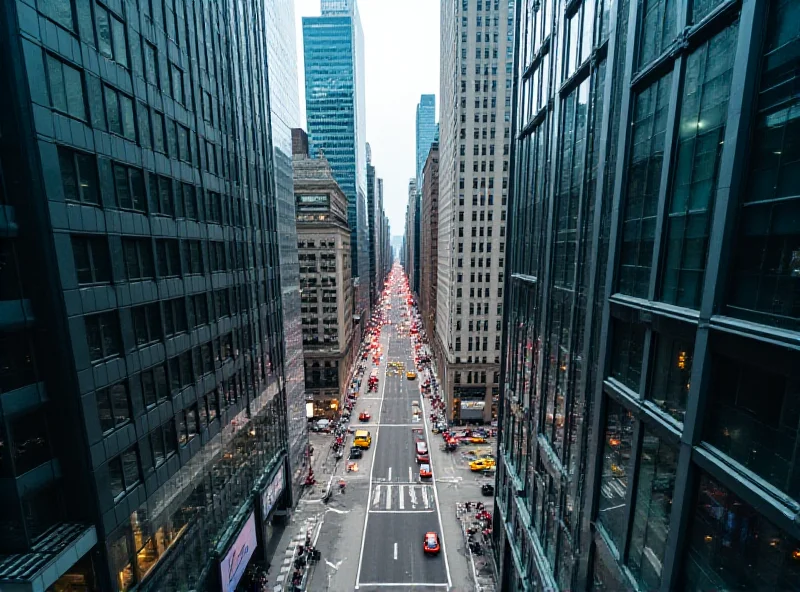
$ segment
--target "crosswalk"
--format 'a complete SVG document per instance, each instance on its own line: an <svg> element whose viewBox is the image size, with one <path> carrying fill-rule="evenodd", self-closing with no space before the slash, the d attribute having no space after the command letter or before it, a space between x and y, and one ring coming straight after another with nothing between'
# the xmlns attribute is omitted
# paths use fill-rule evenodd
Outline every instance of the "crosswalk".
<svg viewBox="0 0 800 592"><path fill-rule="evenodd" d="M432 512L435 508L435 499L432 485L407 483L405 484L377 484L373 487L370 512Z"/></svg>

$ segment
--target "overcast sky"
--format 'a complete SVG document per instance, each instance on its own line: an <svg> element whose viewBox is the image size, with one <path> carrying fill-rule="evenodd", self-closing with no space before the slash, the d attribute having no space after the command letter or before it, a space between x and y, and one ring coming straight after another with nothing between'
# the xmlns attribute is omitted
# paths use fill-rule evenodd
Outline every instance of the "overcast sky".
<svg viewBox="0 0 800 592"><path fill-rule="evenodd" d="M366 136L372 150L372 163L376 168L377 176L384 179L384 208L389 219L393 236L403 234L408 193L408 180L415 176L415 110L421 94L437 94L437 118L438 122L439 66L439 0L405 0L398 2L387 0L357 0L365 39L366 89ZM299 89L301 100L301 123L305 127L304 71L302 45L302 17L320 15L320 0L294 0L297 28Z"/></svg>

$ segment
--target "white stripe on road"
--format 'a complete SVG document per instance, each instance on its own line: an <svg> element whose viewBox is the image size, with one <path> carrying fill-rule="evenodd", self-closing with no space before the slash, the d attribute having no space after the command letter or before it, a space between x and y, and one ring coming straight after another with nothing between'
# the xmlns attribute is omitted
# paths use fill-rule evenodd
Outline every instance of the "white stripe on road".
<svg viewBox="0 0 800 592"><path fill-rule="evenodd" d="M392 514L405 514L428 513L435 513L435 510L431 509L426 510L402 510L404 511L396 510L370 510L369 513Z"/></svg>
<svg viewBox="0 0 800 592"><path fill-rule="evenodd" d="M408 470L409 477L409 481L410 483L413 479L412 474L412 469L410 466Z"/></svg>
<svg viewBox="0 0 800 592"><path fill-rule="evenodd" d="M399 489L399 507L402 511L404 508L404 494L403 490L404 486L400 484Z"/></svg>
<svg viewBox="0 0 800 592"><path fill-rule="evenodd" d="M412 505L412 507L416 508L417 502L416 488L415 486L411 486L410 485L409 490L410 501Z"/></svg>
<svg viewBox="0 0 800 592"><path fill-rule="evenodd" d="M398 546L397 542L395 542L393 552L394 550L394 560L397 560L398 558Z"/></svg>
<svg viewBox="0 0 800 592"><path fill-rule="evenodd" d="M386 501L386 507L385 505L386 510L390 510L391 508L392 491L390 486L387 486L388 492L387 490Z"/></svg>
<svg viewBox="0 0 800 592"><path fill-rule="evenodd" d="M423 487L422 490L422 498L423 504L426 508L430 508L429 504L427 492L427 487Z"/></svg>
<svg viewBox="0 0 800 592"><path fill-rule="evenodd" d="M359 583L360 586L379 587L399 587L403 588L418 587L448 587L451 585L447 583Z"/></svg>
<svg viewBox="0 0 800 592"><path fill-rule="evenodd" d="M388 472L388 476L387 481L391 481L392 473L392 467L389 467Z"/></svg>
<svg viewBox="0 0 800 592"><path fill-rule="evenodd" d="M375 487L375 494L372 503L372 505L377 507L379 503L380 499L380 492L381 486L379 485Z"/></svg>

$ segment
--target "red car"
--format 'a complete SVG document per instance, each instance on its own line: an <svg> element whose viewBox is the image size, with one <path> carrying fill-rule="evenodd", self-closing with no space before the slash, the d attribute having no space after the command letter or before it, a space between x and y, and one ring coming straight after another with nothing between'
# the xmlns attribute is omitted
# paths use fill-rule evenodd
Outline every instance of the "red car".
<svg viewBox="0 0 800 592"><path fill-rule="evenodd" d="M365 412L361 412L359 415L359 421L363 422L367 422L371 419L371 415L369 413Z"/></svg>
<svg viewBox="0 0 800 592"><path fill-rule="evenodd" d="M425 535L423 545L424 553L437 555L441 550L439 541L438 536L435 532L427 532Z"/></svg>

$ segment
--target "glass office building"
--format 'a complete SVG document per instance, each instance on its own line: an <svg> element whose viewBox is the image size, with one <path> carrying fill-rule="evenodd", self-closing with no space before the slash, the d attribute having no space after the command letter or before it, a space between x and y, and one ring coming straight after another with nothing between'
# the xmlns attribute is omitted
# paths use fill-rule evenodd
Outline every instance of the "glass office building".
<svg viewBox="0 0 800 592"><path fill-rule="evenodd" d="M304 370L300 301L300 285L292 159L292 142L291 129L299 126L300 114L296 56L296 32L293 0L265 0L266 8L268 74L276 206L277 210L276 221L278 232L285 357L284 370L285 374L288 418L289 455L293 500L297 500L306 475L306 450L308 445L305 391L303 387Z"/></svg>
<svg viewBox="0 0 800 592"><path fill-rule="evenodd" d="M800 590L800 461L800 375L800 143L800 4L789 0L747 1L578 0L569 3L517 2L513 193L509 243L494 550L503 590Z"/></svg>
<svg viewBox="0 0 800 592"><path fill-rule="evenodd" d="M417 186L421 191L422 183L422 172L429 152L438 131L438 127L435 120L436 111L435 94L422 94L416 108L416 172Z"/></svg>
<svg viewBox="0 0 800 592"><path fill-rule="evenodd" d="M58 0L32 2L12 0L0 4L0 255L0 535L0 588L19 590L217 590L234 585L241 573L228 574L227 560L233 552L247 562L265 562L263 531L254 524L267 520L284 481L287 434L280 271L270 129L264 0L245 3L203 0L130 3Z"/></svg>
<svg viewBox="0 0 800 592"><path fill-rule="evenodd" d="M304 17L302 22L304 53L306 114L311 155L315 155L321 149L330 164L336 180L348 199L348 223L351 230L352 268L356 293L354 313L359 316L369 313L369 261L367 199L364 42L360 18L355 0L321 0L321 17Z"/></svg>

